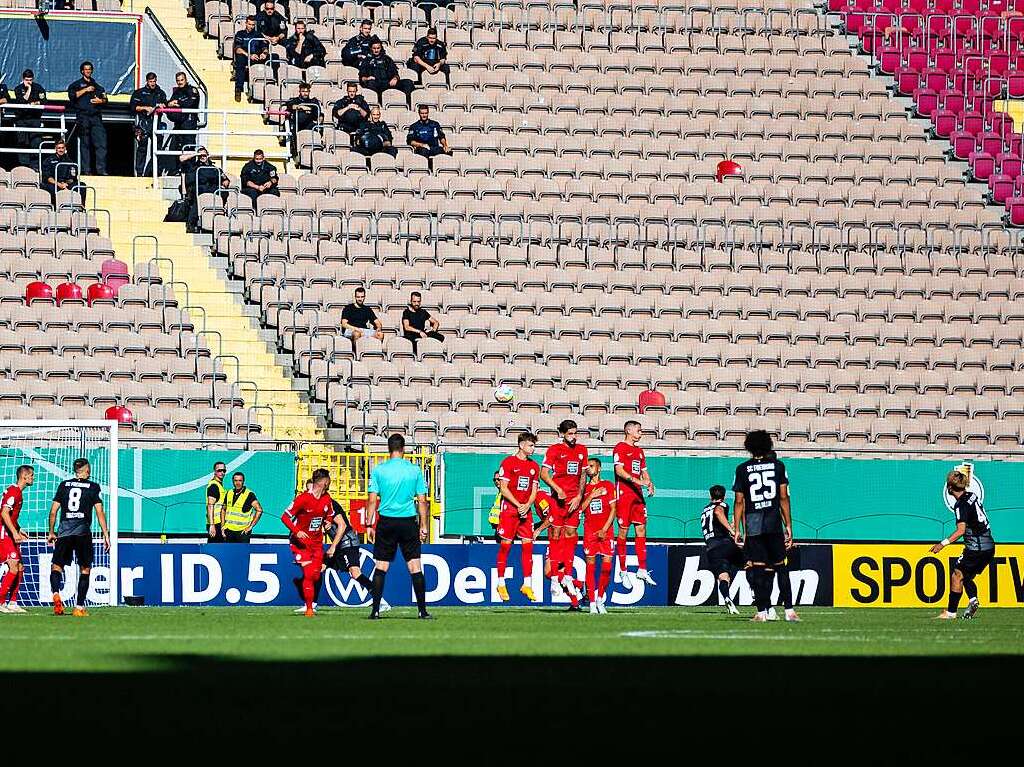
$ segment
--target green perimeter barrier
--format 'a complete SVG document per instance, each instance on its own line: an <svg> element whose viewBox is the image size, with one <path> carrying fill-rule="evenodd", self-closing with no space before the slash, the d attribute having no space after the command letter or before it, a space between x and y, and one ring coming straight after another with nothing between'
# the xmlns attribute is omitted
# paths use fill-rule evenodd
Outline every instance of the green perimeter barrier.
<svg viewBox="0 0 1024 767"><path fill-rule="evenodd" d="M832 458L788 458L782 454L789 475L792 494L795 538L806 540L830 540L935 541L954 529L953 517L942 499L946 473L957 466L959 461ZM680 457L648 456L648 468L657 493L649 502L648 537L662 539L701 539L699 516L708 499L707 490L713 484L725 485L732 506L731 486L740 457ZM444 534L449 535L490 535L492 530L486 518L496 493L491 479L504 455L497 454L446 452L444 456ZM1017 495L1024 486L1024 463L975 460L975 475L984 488L984 504L998 542L1024 542L1024 506ZM612 479L611 456L601 453L605 479ZM539 449L534 456L539 466L543 455Z"/></svg>
<svg viewBox="0 0 1024 767"><path fill-rule="evenodd" d="M254 530L255 534L287 534L279 516L294 498L295 478L295 454L288 452L262 451L224 451L156 450L135 448L119 450L119 532L127 533L206 535L205 489L216 461L224 461L228 470L223 484L230 489L232 473L240 471L246 475L246 484L256 495L265 513ZM13 467L26 462L36 468L35 484L26 491L20 523L27 530L44 530L55 485L71 475L71 466L63 466L74 451L36 447L31 454L9 448L0 450L0 464L8 469L12 476L0 478L5 487L13 481ZM88 456L95 467L102 461L99 450L89 450ZM107 503L106 477L97 470L92 477L101 483Z"/></svg>

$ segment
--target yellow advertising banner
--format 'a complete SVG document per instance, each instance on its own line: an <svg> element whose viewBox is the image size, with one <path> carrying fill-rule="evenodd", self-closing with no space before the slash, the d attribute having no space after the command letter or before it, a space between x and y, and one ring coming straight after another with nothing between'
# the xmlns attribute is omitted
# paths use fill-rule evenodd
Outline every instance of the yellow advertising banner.
<svg viewBox="0 0 1024 767"><path fill-rule="evenodd" d="M931 554L929 544L835 544L833 550L834 586L834 605L838 607L933 607L945 605L948 594L950 573L962 551L962 546L955 545L947 547L939 554ZM975 580L982 605L986 607L1024 607L1024 545L997 545L994 561Z"/></svg>

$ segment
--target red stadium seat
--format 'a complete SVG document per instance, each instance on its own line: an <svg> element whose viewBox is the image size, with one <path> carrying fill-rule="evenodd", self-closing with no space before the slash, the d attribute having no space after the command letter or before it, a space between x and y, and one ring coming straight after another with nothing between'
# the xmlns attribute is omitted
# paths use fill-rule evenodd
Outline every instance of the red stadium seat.
<svg viewBox="0 0 1024 767"><path fill-rule="evenodd" d="M131 410L121 405L114 405L107 408L105 412L105 419L116 421L121 424L132 425L134 417Z"/></svg>
<svg viewBox="0 0 1024 767"><path fill-rule="evenodd" d="M52 287L45 283L37 281L29 283L26 287L25 298L28 305L33 301L39 300L46 301L52 301L54 296Z"/></svg>
<svg viewBox="0 0 1024 767"><path fill-rule="evenodd" d="M105 283L92 283L87 290L87 301L90 306L97 301L114 301L116 294L114 288Z"/></svg>
<svg viewBox="0 0 1024 767"><path fill-rule="evenodd" d="M716 173L716 180L721 183L726 177L737 176L742 176L743 172L742 167L734 161L730 160L723 160L718 163Z"/></svg>
<svg viewBox="0 0 1024 767"><path fill-rule="evenodd" d="M113 289L115 295L121 286L130 282L127 264L117 259L108 259L101 265L101 273L104 282Z"/></svg>
<svg viewBox="0 0 1024 767"><path fill-rule="evenodd" d="M59 306L66 301L83 302L83 292L81 288L78 284L69 282L58 285L56 291L56 301Z"/></svg>
<svg viewBox="0 0 1024 767"><path fill-rule="evenodd" d="M638 410L642 415L649 408L655 408L662 409L667 408L667 402L665 397L661 392L654 390L647 390L640 393L638 400Z"/></svg>

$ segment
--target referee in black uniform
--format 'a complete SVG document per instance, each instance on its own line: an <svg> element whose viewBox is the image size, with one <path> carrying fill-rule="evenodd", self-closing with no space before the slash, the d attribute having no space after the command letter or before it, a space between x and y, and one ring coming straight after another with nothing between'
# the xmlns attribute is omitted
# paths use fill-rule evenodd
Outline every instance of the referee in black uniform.
<svg viewBox="0 0 1024 767"><path fill-rule="evenodd" d="M388 438L389 459L375 466L370 476L367 510L368 539L374 546L375 569L372 580L372 609L369 619L379 619L381 602L387 572L399 547L407 564L416 598L419 618L429 620L432 616L426 611L425 584L421 561L421 545L428 537L427 486L421 469L404 458L405 439L396 433Z"/></svg>

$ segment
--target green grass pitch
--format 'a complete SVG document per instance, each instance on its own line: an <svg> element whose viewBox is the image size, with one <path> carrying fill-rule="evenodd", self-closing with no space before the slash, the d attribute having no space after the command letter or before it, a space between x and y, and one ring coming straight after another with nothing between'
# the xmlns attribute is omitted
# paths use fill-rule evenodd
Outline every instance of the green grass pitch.
<svg viewBox="0 0 1024 767"><path fill-rule="evenodd" d="M61 671L160 671L168 656L180 662L221 657L253 662L342 661L388 656L566 656L585 657L614 656L656 657L675 656L972 656L1024 654L1024 611L984 608L974 621L941 622L932 619L938 610L803 608L801 624L752 624L747 609L740 619L713 608L658 608L614 609L608 615L570 614L555 609L434 608L435 621L416 621L412 608L395 609L378 622L367 621L365 609L344 608L324 609L314 620L293 614L289 608L94 608L88 618L55 617L46 609L32 609L28 615L0 615L0 671L38 672Z"/></svg>

